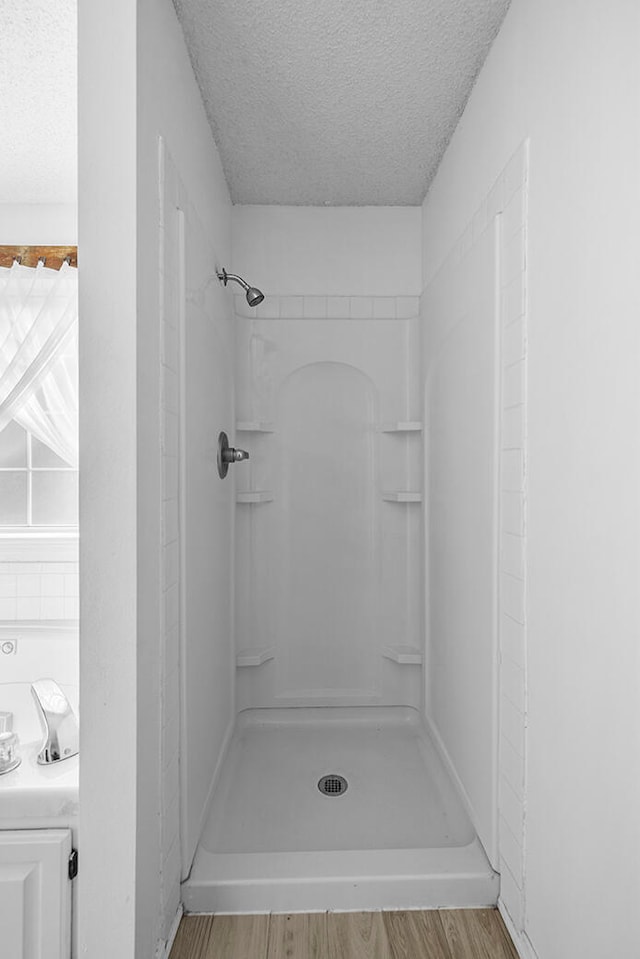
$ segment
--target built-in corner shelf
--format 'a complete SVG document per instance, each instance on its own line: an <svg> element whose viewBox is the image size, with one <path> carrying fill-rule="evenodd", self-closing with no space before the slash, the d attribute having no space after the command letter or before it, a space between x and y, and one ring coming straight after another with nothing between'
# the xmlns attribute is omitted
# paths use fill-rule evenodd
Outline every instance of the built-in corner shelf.
<svg viewBox="0 0 640 959"><path fill-rule="evenodd" d="M263 421L238 421L236 424L236 432L243 432L271 433L274 432L274 423Z"/></svg>
<svg viewBox="0 0 640 959"><path fill-rule="evenodd" d="M383 501L398 503L422 503L422 493L418 491L394 490L390 490L388 491L383 491L382 495Z"/></svg>
<svg viewBox="0 0 640 959"><path fill-rule="evenodd" d="M272 646L267 648L257 648L240 651L236 656L236 667L251 667L260 666L269 661L275 659L275 650Z"/></svg>
<svg viewBox="0 0 640 959"><path fill-rule="evenodd" d="M422 431L424 425L419 421L398 421L380 425L380 432L391 433L417 433Z"/></svg>
<svg viewBox="0 0 640 959"><path fill-rule="evenodd" d="M236 494L236 504L256 504L265 503L273 501L274 497L273 493L271 491L261 490L253 490L249 491L238 491Z"/></svg>
<svg viewBox="0 0 640 959"><path fill-rule="evenodd" d="M407 645L388 646L383 648L382 653L383 657L396 663L402 665L418 665L422 664L423 660L422 654L418 648Z"/></svg>

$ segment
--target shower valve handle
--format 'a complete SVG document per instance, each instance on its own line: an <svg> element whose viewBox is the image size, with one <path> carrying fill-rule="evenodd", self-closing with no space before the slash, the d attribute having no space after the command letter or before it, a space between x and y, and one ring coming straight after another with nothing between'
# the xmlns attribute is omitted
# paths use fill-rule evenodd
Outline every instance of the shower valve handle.
<svg viewBox="0 0 640 959"><path fill-rule="evenodd" d="M247 451L233 448L229 446L227 434L221 431L218 437L217 462L219 477L224 478L227 474L229 465L249 459L249 454Z"/></svg>
<svg viewBox="0 0 640 959"><path fill-rule="evenodd" d="M228 447L225 451L224 449L222 456L223 462L230 464L231 463L238 462L249 459L249 453L244 450Z"/></svg>

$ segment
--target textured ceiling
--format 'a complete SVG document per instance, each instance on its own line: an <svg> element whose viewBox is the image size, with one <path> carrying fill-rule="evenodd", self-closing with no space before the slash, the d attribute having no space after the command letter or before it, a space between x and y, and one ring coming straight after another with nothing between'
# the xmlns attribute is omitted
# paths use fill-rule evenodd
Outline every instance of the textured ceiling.
<svg viewBox="0 0 640 959"><path fill-rule="evenodd" d="M76 0L0 0L0 203L52 203L75 202L77 161L76 94L77 81L76 60Z"/></svg>
<svg viewBox="0 0 640 959"><path fill-rule="evenodd" d="M234 201L240 203L307 204L419 204L425 195L510 0L174 0Z"/></svg>

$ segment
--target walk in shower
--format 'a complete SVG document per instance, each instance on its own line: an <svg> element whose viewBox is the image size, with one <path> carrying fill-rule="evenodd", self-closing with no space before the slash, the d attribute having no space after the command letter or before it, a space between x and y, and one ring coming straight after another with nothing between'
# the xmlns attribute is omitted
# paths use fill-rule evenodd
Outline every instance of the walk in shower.
<svg viewBox="0 0 640 959"><path fill-rule="evenodd" d="M183 824L187 853L182 901L191 912L242 912L492 905L496 901L498 879L474 830L465 803L424 720L428 662L425 634L424 394L418 297L301 297L273 295L256 312L242 295L235 297L234 334L235 438L229 441L249 453L248 461L234 464L216 494L235 498L233 725L229 726L198 825ZM196 708L185 690L186 727L197 724Z"/></svg>

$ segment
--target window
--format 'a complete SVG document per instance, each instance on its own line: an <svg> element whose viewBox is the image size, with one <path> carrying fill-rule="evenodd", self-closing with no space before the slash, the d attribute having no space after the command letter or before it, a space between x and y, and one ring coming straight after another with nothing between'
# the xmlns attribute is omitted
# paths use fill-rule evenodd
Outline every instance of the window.
<svg viewBox="0 0 640 959"><path fill-rule="evenodd" d="M0 434L0 527L38 528L49 527L76 527L78 522L78 472L50 449L12 420Z"/></svg>
<svg viewBox="0 0 640 959"><path fill-rule="evenodd" d="M0 263L0 538L3 550L16 552L33 551L39 541L48 543L77 541L78 514L77 429L78 388L77 313L77 269L72 264L75 253L74 248L3 248L6 262ZM21 264L23 254L34 262ZM45 266L43 256L52 261L52 266Z"/></svg>

